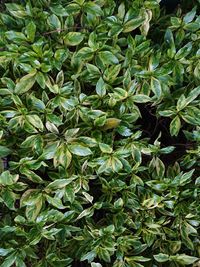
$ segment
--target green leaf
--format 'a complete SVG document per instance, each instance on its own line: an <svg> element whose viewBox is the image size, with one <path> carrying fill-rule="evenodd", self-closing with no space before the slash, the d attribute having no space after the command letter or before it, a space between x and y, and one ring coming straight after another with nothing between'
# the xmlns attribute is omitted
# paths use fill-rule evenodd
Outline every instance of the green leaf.
<svg viewBox="0 0 200 267"><path fill-rule="evenodd" d="M113 150L112 147L111 147L108 145L103 143L99 143L99 147L102 152L105 153L109 154L112 153Z"/></svg>
<svg viewBox="0 0 200 267"><path fill-rule="evenodd" d="M27 15L27 14L23 5L21 5L13 3L6 3L6 8L9 12L10 14L16 18L18 18L22 19L26 17Z"/></svg>
<svg viewBox="0 0 200 267"><path fill-rule="evenodd" d="M11 31L9 31L5 33L6 38L11 41L15 42L19 42L26 41L27 38L26 37L23 33L19 32Z"/></svg>
<svg viewBox="0 0 200 267"><path fill-rule="evenodd" d="M71 203L73 203L75 199L75 194L73 186L67 186L65 190L65 195L67 200ZM90 195L90 200L88 198L86 199L90 201L89 202L92 202L92 198ZM89 194L87 194L87 197L88 197ZM83 194L84 196L84 193Z"/></svg>
<svg viewBox="0 0 200 267"><path fill-rule="evenodd" d="M13 253L12 254L5 258L3 262L0 266L1 267L8 267L13 266L14 263L16 259L16 255L17 254Z"/></svg>
<svg viewBox="0 0 200 267"><path fill-rule="evenodd" d="M49 144L45 147L44 152L42 156L42 158L48 160L54 158L58 145L58 143L52 143L54 144Z"/></svg>
<svg viewBox="0 0 200 267"><path fill-rule="evenodd" d="M178 58L178 60L183 58L185 57L191 52L192 48L192 44L190 41L189 43L185 45L185 46L178 50L178 51L175 56L176 61Z"/></svg>
<svg viewBox="0 0 200 267"><path fill-rule="evenodd" d="M76 46L82 42L84 38L84 34L83 34L79 32L68 32L70 33L66 33L68 34L64 36L64 43L68 46Z"/></svg>
<svg viewBox="0 0 200 267"><path fill-rule="evenodd" d="M71 128L73 129L69 129L65 132L65 136L66 140L71 139L71 138L76 136L78 133L80 129L81 128Z"/></svg>
<svg viewBox="0 0 200 267"><path fill-rule="evenodd" d="M166 117L171 117L171 116L176 114L176 112L172 110L165 110L157 112L159 113L159 115Z"/></svg>
<svg viewBox="0 0 200 267"><path fill-rule="evenodd" d="M52 123L48 121L47 121L45 125L47 129L47 130L55 134L59 134L59 131L57 127Z"/></svg>
<svg viewBox="0 0 200 267"><path fill-rule="evenodd" d="M125 13L125 4L123 3L121 3L118 8L118 17L121 19L119 20L123 20Z"/></svg>
<svg viewBox="0 0 200 267"><path fill-rule="evenodd" d="M88 137L82 136L78 138L79 141L90 147L95 147L97 144L97 142L95 138Z"/></svg>
<svg viewBox="0 0 200 267"><path fill-rule="evenodd" d="M39 214L42 208L43 202L42 194L41 194L39 195L38 196L37 201L33 204L32 205L28 205L26 208L26 216L29 221L35 221L35 220Z"/></svg>
<svg viewBox="0 0 200 267"><path fill-rule="evenodd" d="M174 151L175 147L173 146L170 146L160 149L160 153L164 154L168 154Z"/></svg>
<svg viewBox="0 0 200 267"><path fill-rule="evenodd" d="M69 148L70 152L75 155L82 156L87 156L92 154L92 152L90 148L77 144L73 144L75 145L70 145Z"/></svg>
<svg viewBox="0 0 200 267"><path fill-rule="evenodd" d="M199 22L190 22L192 23L185 24L183 28L185 28L183 29L191 32L195 32L200 29L200 27Z"/></svg>
<svg viewBox="0 0 200 267"><path fill-rule="evenodd" d="M181 126L181 122L179 116L177 116L171 121L170 126L170 132L171 136L177 136L180 130Z"/></svg>
<svg viewBox="0 0 200 267"><path fill-rule="evenodd" d="M57 198L53 198L47 195L46 194L46 199L48 203L55 207L59 209L64 209L67 207L65 206L64 206L61 200L62 199Z"/></svg>
<svg viewBox="0 0 200 267"><path fill-rule="evenodd" d="M80 11L81 7L79 4L75 3L70 3L72 4L68 4L66 7L66 10L69 15L74 14L76 14Z"/></svg>
<svg viewBox="0 0 200 267"><path fill-rule="evenodd" d="M104 65L117 64L119 63L118 59L112 52L108 51L102 51L98 53L98 55Z"/></svg>
<svg viewBox="0 0 200 267"><path fill-rule="evenodd" d="M193 125L199 126L200 124L200 122L199 117L195 116L195 114L187 114L187 110L184 114L181 114L181 118L186 122Z"/></svg>
<svg viewBox="0 0 200 267"><path fill-rule="evenodd" d="M109 251L105 248L99 248L98 254L99 258L106 262L110 262L111 260Z"/></svg>
<svg viewBox="0 0 200 267"><path fill-rule="evenodd" d="M160 81L157 79L153 77L151 79L151 88L153 92L157 98L160 98L162 94L162 90Z"/></svg>
<svg viewBox="0 0 200 267"><path fill-rule="evenodd" d="M92 262L91 265L91 267L101 267L103 266L99 263Z"/></svg>
<svg viewBox="0 0 200 267"><path fill-rule="evenodd" d="M186 107L187 106L187 102L185 96L182 94L178 100L177 103L177 111L179 111Z"/></svg>
<svg viewBox="0 0 200 267"><path fill-rule="evenodd" d="M84 210L79 214L78 218L77 216L77 220L78 220L84 217L88 216L89 217L94 213L93 208L89 208Z"/></svg>
<svg viewBox="0 0 200 267"><path fill-rule="evenodd" d="M149 96L141 94L136 94L138 95L134 95L132 98L134 102L139 103L146 103L151 101L151 98Z"/></svg>
<svg viewBox="0 0 200 267"><path fill-rule="evenodd" d="M26 175L28 179L35 183L42 183L44 182L40 176L34 173L34 172L27 168L21 168L20 170L23 175L24 173L25 177Z"/></svg>
<svg viewBox="0 0 200 267"><path fill-rule="evenodd" d="M191 11L186 14L183 19L183 22L186 24L190 23L195 17L196 13L196 7L194 7Z"/></svg>
<svg viewBox="0 0 200 267"><path fill-rule="evenodd" d="M94 120L94 125L98 127L101 127L105 125L106 121L106 116L101 116L97 118Z"/></svg>
<svg viewBox="0 0 200 267"><path fill-rule="evenodd" d="M190 265L199 260L199 258L191 256L189 256L185 254L177 254L179 255L172 256L169 258L176 262L183 265Z"/></svg>
<svg viewBox="0 0 200 267"><path fill-rule="evenodd" d="M195 99L199 96L200 92L200 86L197 87L190 91L190 93L189 93L187 98L186 99L187 106L189 104Z"/></svg>
<svg viewBox="0 0 200 267"><path fill-rule="evenodd" d="M181 241L171 241L170 244L170 252L171 250L173 254L174 254L180 250L181 248Z"/></svg>
<svg viewBox="0 0 200 267"><path fill-rule="evenodd" d="M9 189L7 188L3 190L2 189L1 195L1 199L2 197L3 201L7 207L11 210L15 210L15 202L17 198L17 195Z"/></svg>
<svg viewBox="0 0 200 267"><path fill-rule="evenodd" d="M43 73L38 71L36 75L36 80L39 85L40 86L42 86L40 87L44 89L46 85L45 84L45 77Z"/></svg>
<svg viewBox="0 0 200 267"><path fill-rule="evenodd" d="M0 144L0 155L1 159L3 157L9 156L7 155L11 154L12 151L8 148L4 146L1 146Z"/></svg>
<svg viewBox="0 0 200 267"><path fill-rule="evenodd" d="M200 184L200 175L195 181L195 185L199 186Z"/></svg>
<svg viewBox="0 0 200 267"><path fill-rule="evenodd" d="M5 172L1 173L0 178L0 184L5 185L11 185L16 183L19 178L19 175L18 174L14 175L11 175L9 171L3 171Z"/></svg>
<svg viewBox="0 0 200 267"><path fill-rule="evenodd" d="M114 208L118 209L123 207L124 203L122 198L120 198L114 202Z"/></svg>
<svg viewBox="0 0 200 267"><path fill-rule="evenodd" d="M190 233L191 235L190 230L190 228L191 226L185 223L181 226L180 231L182 242L189 250L193 251L194 249L194 245L193 241L189 238ZM194 232L192 227L192 231L193 235L195 233L196 235L196 229Z"/></svg>
<svg viewBox="0 0 200 267"><path fill-rule="evenodd" d="M161 263L166 262L170 260L170 256L166 254L160 253L158 254L153 256L156 261Z"/></svg>
<svg viewBox="0 0 200 267"><path fill-rule="evenodd" d="M39 116L37 115L27 115L26 118L28 122L41 131L43 131L44 127L42 122Z"/></svg>
<svg viewBox="0 0 200 267"><path fill-rule="evenodd" d="M103 12L100 6L95 3L91 1L87 2L84 4L84 12L85 10L88 14L89 13L94 16L99 16L103 15Z"/></svg>
<svg viewBox="0 0 200 267"><path fill-rule="evenodd" d="M111 161L111 165L114 172L118 173L123 167L123 165L121 161L117 158L116 157L112 157Z"/></svg>
<svg viewBox="0 0 200 267"><path fill-rule="evenodd" d="M36 30L36 26L34 22L32 20L26 27L26 31L28 40L32 42L34 41L35 37Z"/></svg>
<svg viewBox="0 0 200 267"><path fill-rule="evenodd" d="M16 267L26 267L26 266L23 260L19 255L16 259L15 263L16 265Z"/></svg>
<svg viewBox="0 0 200 267"><path fill-rule="evenodd" d="M118 126L117 128L117 132L121 135L127 137L132 135L133 133L128 127L124 126Z"/></svg>
<svg viewBox="0 0 200 267"><path fill-rule="evenodd" d="M103 77L107 83L108 82L110 84L114 83L116 80L119 73L121 69L121 65L119 64L117 65L113 65L105 70L104 73Z"/></svg>
<svg viewBox="0 0 200 267"><path fill-rule="evenodd" d="M6 255L11 253L14 249L13 248L3 249L5 248L0 248L0 256L2 257L6 256Z"/></svg>
<svg viewBox="0 0 200 267"><path fill-rule="evenodd" d="M102 77L100 77L96 85L96 93L101 97L105 96L106 94L105 82L103 81Z"/></svg>
<svg viewBox="0 0 200 267"><path fill-rule="evenodd" d="M36 71L33 72L28 74L23 77L18 81L20 82L17 82L15 89L15 93L20 95L21 94L22 94L30 90L33 86L35 82L36 76Z"/></svg>
<svg viewBox="0 0 200 267"><path fill-rule="evenodd" d="M68 15L68 13L67 13L65 8L61 5L59 4L54 5L56 6L51 6L49 7L52 12L53 13L58 16L63 16L63 17Z"/></svg>
<svg viewBox="0 0 200 267"><path fill-rule="evenodd" d="M190 182L193 174L195 170L194 168L193 170L192 170L188 172L183 174L180 179L180 185L182 186Z"/></svg>
<svg viewBox="0 0 200 267"><path fill-rule="evenodd" d="M31 103L35 109L39 110L37 111L45 110L45 106L44 102L37 98L33 96L31 96L31 102L33 103Z"/></svg>
<svg viewBox="0 0 200 267"><path fill-rule="evenodd" d="M139 16L140 17L135 18L131 20L130 20L124 24L123 28L123 32L126 33L130 32L134 30L140 26L141 26L144 20L143 18Z"/></svg>
<svg viewBox="0 0 200 267"><path fill-rule="evenodd" d="M171 29L167 29L165 35L165 40L170 46L174 46L174 39L173 34Z"/></svg>
<svg viewBox="0 0 200 267"><path fill-rule="evenodd" d="M49 16L47 21L51 29L54 30L54 29L59 31L60 29L61 31L61 23L58 17L54 14L51 14L53 15Z"/></svg>
<svg viewBox="0 0 200 267"><path fill-rule="evenodd" d="M95 258L96 254L94 251L91 251L85 254L81 257L81 261L89 260L87 261L90 262Z"/></svg>
<svg viewBox="0 0 200 267"><path fill-rule="evenodd" d="M151 260L151 259L141 256L135 256L127 258L129 262L130 261L131 263L131 261L135 262L133 261L140 262L147 262Z"/></svg>
<svg viewBox="0 0 200 267"><path fill-rule="evenodd" d="M52 228L49 230L45 230L47 229L43 230L42 235L44 237L49 240L55 240L55 235L61 231L63 229Z"/></svg>
<svg viewBox="0 0 200 267"><path fill-rule="evenodd" d="M88 47L84 47L79 50L78 51L75 56L80 60L88 61L92 59L94 54L94 51L90 48Z"/></svg>
<svg viewBox="0 0 200 267"><path fill-rule="evenodd" d="M35 205L39 200L41 200L42 195L40 191L41 190L35 189L29 189L25 191L22 195L20 201L20 207L29 206Z"/></svg>
<svg viewBox="0 0 200 267"><path fill-rule="evenodd" d="M56 180L52 182L49 184L48 185L45 189L52 190L56 190L64 187L72 182L72 179L59 179L57 180Z"/></svg>
<svg viewBox="0 0 200 267"><path fill-rule="evenodd" d="M157 175L160 179L163 178L163 177L165 173L165 166L163 162L157 157L155 161L156 173Z"/></svg>

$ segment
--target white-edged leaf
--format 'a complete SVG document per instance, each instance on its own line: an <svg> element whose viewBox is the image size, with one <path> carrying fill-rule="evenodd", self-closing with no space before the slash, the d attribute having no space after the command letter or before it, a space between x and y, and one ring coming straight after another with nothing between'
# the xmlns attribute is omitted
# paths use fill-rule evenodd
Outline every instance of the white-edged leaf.
<svg viewBox="0 0 200 267"><path fill-rule="evenodd" d="M35 82L36 78L36 73L38 72L34 71L33 72L26 75L19 80L19 82L17 82L15 89L15 93L18 94L22 94L30 90L33 86Z"/></svg>
<svg viewBox="0 0 200 267"><path fill-rule="evenodd" d="M84 36L85 35L80 32L71 32L67 33L64 37L64 43L68 46L75 46L79 44L83 41L84 37Z"/></svg>
<svg viewBox="0 0 200 267"><path fill-rule="evenodd" d="M92 153L91 149L82 145L76 144L72 144L74 145L70 145L69 148L70 152L75 155L82 156L87 156L92 154Z"/></svg>
<svg viewBox="0 0 200 267"><path fill-rule="evenodd" d="M161 97L162 91L161 84L159 80L153 77L151 79L151 88L156 97L159 98Z"/></svg>
<svg viewBox="0 0 200 267"><path fill-rule="evenodd" d="M153 256L156 261L161 263L169 261L170 258L169 255L161 253L158 254Z"/></svg>
<svg viewBox="0 0 200 267"><path fill-rule="evenodd" d="M170 132L171 136L177 136L181 127L181 122L179 116L177 116L171 121L170 126Z"/></svg>
<svg viewBox="0 0 200 267"><path fill-rule="evenodd" d="M52 182L48 185L47 185L45 189L54 190L59 189L64 187L72 182L72 179L58 179Z"/></svg>

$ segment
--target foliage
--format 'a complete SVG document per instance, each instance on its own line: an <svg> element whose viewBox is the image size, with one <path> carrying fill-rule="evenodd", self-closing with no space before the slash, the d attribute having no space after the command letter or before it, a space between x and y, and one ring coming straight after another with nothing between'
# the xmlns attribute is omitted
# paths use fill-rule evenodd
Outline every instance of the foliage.
<svg viewBox="0 0 200 267"><path fill-rule="evenodd" d="M183 266L196 264L200 256L199 226L200 222L200 160L200 18L198 14L200 1L196 1L192 10L178 8L174 14L166 14L160 7L159 0L127 0L121 1L107 0L85 1L47 0L21 1L6 1L5 8L0 15L0 205L0 267L14 266L55 267L79 266L104 267L140 267Z"/></svg>

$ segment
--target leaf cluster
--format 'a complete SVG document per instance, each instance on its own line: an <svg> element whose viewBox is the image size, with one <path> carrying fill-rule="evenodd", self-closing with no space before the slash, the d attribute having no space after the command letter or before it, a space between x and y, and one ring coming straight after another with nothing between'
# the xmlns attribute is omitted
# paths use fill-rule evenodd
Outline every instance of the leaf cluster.
<svg viewBox="0 0 200 267"><path fill-rule="evenodd" d="M180 6L171 15L165 13L158 0L140 0L128 1L98 0L94 1L82 0L37 0L21 1L6 1L5 8L0 15L0 267L73 267L77 266L106 267L156 267L199 266L200 250L200 107L200 1L195 1L195 6L187 8L187 2Z"/></svg>

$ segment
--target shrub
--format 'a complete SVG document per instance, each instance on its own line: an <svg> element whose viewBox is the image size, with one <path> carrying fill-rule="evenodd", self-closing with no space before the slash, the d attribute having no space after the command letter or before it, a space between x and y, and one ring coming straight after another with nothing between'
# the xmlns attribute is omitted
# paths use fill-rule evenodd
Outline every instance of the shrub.
<svg viewBox="0 0 200 267"><path fill-rule="evenodd" d="M200 30L199 1L184 2L172 14L168 14L160 7L159 0L145 0L124 1L102 0L91 1L77 0L71 1L61 0L53 1L47 0L21 1L6 1L0 16L0 126L0 205L1 209L0 234L0 257L1 267L17 266L48 267L90 266L95 267L187 266L197 262L200 255L199 227L200 219L200 178L199 174L200 162L200 85Z"/></svg>

